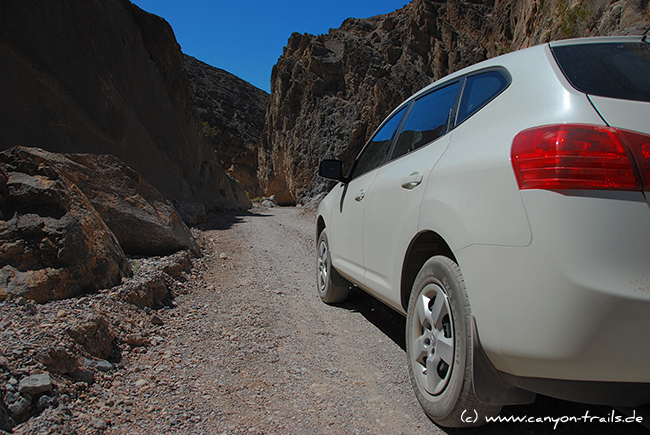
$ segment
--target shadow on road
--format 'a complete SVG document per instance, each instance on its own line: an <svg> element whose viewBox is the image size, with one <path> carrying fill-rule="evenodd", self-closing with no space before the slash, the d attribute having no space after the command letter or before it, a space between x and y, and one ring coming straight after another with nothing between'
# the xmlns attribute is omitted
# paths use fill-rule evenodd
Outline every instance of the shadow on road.
<svg viewBox="0 0 650 435"><path fill-rule="evenodd" d="M245 217L270 217L270 215L257 212L245 211L223 211L221 212L209 212L206 217L206 221L195 225L193 227L203 231L214 230L227 230L231 228L236 224L243 222Z"/></svg>
<svg viewBox="0 0 650 435"><path fill-rule="evenodd" d="M402 350L406 351L405 342L405 317L380 302L360 289L354 287L351 291L350 295L346 301L338 306L348 310L358 312L401 348Z"/></svg>
<svg viewBox="0 0 650 435"><path fill-rule="evenodd" d="M650 424L650 407L646 406L635 410L620 410L610 407L569 402L544 396L538 395L534 404L504 407L500 415L501 420L478 428L460 429L440 428L449 435L499 435L532 434L537 435L551 433L561 435L569 434L584 435L600 434L633 435L650 434L648 427L633 421L632 416L640 417L645 425ZM405 317L386 306L360 289L354 288L346 301L338 306L347 310L358 312L402 349L406 353L405 334Z"/></svg>

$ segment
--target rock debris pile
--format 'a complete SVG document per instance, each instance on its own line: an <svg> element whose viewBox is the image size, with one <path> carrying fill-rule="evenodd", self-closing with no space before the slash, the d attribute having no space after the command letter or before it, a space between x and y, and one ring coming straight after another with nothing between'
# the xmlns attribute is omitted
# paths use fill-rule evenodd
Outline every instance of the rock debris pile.
<svg viewBox="0 0 650 435"><path fill-rule="evenodd" d="M192 258L187 250L169 256L134 259L129 260L135 274L119 285L80 297L38 304L21 296L0 302L0 429L17 433L76 433L80 428L89 431L106 429L110 422L104 417L108 408L116 415L126 411L130 404L111 396L111 388L121 385L125 371L125 361L130 354L146 352L146 348L164 341L161 330L163 323L161 311L172 309L174 296L187 292L192 276Z"/></svg>

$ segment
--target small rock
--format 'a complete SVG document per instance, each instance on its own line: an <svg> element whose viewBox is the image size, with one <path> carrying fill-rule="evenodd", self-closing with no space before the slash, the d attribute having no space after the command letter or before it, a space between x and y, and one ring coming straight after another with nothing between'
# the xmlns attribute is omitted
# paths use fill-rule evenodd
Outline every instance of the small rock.
<svg viewBox="0 0 650 435"><path fill-rule="evenodd" d="M57 311L56 317L60 319L63 318L65 318L67 316L67 312L64 310L61 309Z"/></svg>
<svg viewBox="0 0 650 435"><path fill-rule="evenodd" d="M30 314L34 314L34 315L38 313L38 308L35 303L31 302L29 302L25 304L25 308L28 313Z"/></svg>
<svg viewBox="0 0 650 435"><path fill-rule="evenodd" d="M223 260L228 259L228 258L227 254L226 254L222 252L222 254L221 252L219 256L221 260L222 258Z"/></svg>
<svg viewBox="0 0 650 435"><path fill-rule="evenodd" d="M24 297L20 296L13 301L18 305L21 306L26 304L27 302L27 301Z"/></svg>
<svg viewBox="0 0 650 435"><path fill-rule="evenodd" d="M26 367L22 367L17 369L12 373L14 377L18 377L19 378L25 375L29 375L30 369ZM22 355L23 351L23 349L15 349L17 350L13 353L17 355Z"/></svg>
<svg viewBox="0 0 650 435"><path fill-rule="evenodd" d="M14 420L10 415L9 410L3 405L0 400L0 431L6 431L8 434L16 424Z"/></svg>
<svg viewBox="0 0 650 435"><path fill-rule="evenodd" d="M36 360L41 363L47 365L52 363L53 361L52 357L51 357L49 352L44 350L40 350L36 355Z"/></svg>
<svg viewBox="0 0 650 435"><path fill-rule="evenodd" d="M7 404L11 404L16 402L19 401L22 396L17 392L15 391L9 391L5 396L5 401Z"/></svg>
<svg viewBox="0 0 650 435"><path fill-rule="evenodd" d="M55 347L57 348L52 348L42 351L37 355L37 359L44 364L47 365L48 371L59 374L66 374L75 372L79 367L80 362L78 357L63 347Z"/></svg>
<svg viewBox="0 0 650 435"><path fill-rule="evenodd" d="M90 426L97 430L105 430L109 427L108 426L105 420L96 417L92 417L90 422Z"/></svg>
<svg viewBox="0 0 650 435"><path fill-rule="evenodd" d="M145 379L140 379L136 381L135 384L136 387L141 388L147 385L148 383L149 382Z"/></svg>
<svg viewBox="0 0 650 435"><path fill-rule="evenodd" d="M94 377L93 373L87 370L81 369L75 371L70 374L70 377L75 380L79 382L76 383L84 383L88 385L92 385L94 382Z"/></svg>
<svg viewBox="0 0 650 435"><path fill-rule="evenodd" d="M12 418L18 419L30 409L31 405L31 401L21 396L18 399L18 400L8 405L8 409L11 414Z"/></svg>
<svg viewBox="0 0 650 435"><path fill-rule="evenodd" d="M108 372L113 370L114 368L113 363L112 365L109 361L103 360L94 360L86 358L84 358L84 363L86 366L91 367L103 372Z"/></svg>
<svg viewBox="0 0 650 435"><path fill-rule="evenodd" d="M39 397L37 402L36 407L37 412L41 412L47 408L53 408L58 406L58 402L56 398L54 397L49 396L45 395L43 395Z"/></svg>
<svg viewBox="0 0 650 435"><path fill-rule="evenodd" d="M163 325L164 323L162 319L160 317L155 314L153 314L150 319L152 324L157 325Z"/></svg>
<svg viewBox="0 0 650 435"><path fill-rule="evenodd" d="M130 334L125 338L125 342L129 345L133 347L139 347L143 346L148 343L146 338L136 334Z"/></svg>
<svg viewBox="0 0 650 435"><path fill-rule="evenodd" d="M21 394L27 394L34 395L42 393L50 392L52 389L52 385L50 377L48 373L41 373L43 374L38 374L27 377L21 380L19 384L19 390Z"/></svg>

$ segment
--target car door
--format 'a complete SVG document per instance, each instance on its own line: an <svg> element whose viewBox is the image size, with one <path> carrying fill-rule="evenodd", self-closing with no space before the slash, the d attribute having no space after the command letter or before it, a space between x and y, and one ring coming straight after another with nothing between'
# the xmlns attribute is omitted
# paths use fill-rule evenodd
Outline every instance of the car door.
<svg viewBox="0 0 650 435"><path fill-rule="evenodd" d="M399 134L396 138L391 162L378 169L365 193L365 206L362 229L364 245L363 249L366 286L379 298L390 304L400 304L399 285L403 258L408 245L417 232L420 206L428 178L435 164L447 148L451 135L449 131L459 87L459 81L435 89L414 101Z"/></svg>
<svg viewBox="0 0 650 435"><path fill-rule="evenodd" d="M377 168L386 162L396 131L400 125L406 108L402 108L384 122L360 153L353 166L349 182L340 184L336 189L340 189L339 203L332 212L330 223L331 230L328 235L333 266L342 274L352 281L360 285L364 285L363 234L362 228L365 203L365 196L377 172Z"/></svg>

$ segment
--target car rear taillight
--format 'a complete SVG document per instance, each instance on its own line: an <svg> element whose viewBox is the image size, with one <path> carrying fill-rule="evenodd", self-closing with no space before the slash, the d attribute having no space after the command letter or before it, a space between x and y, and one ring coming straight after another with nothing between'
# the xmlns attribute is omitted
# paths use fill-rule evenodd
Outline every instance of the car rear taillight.
<svg viewBox="0 0 650 435"><path fill-rule="evenodd" d="M640 190L650 187L650 136L620 129L591 125L563 124L538 127L522 131L514 138L511 151L512 164L520 189L586 189L617 190Z"/></svg>

